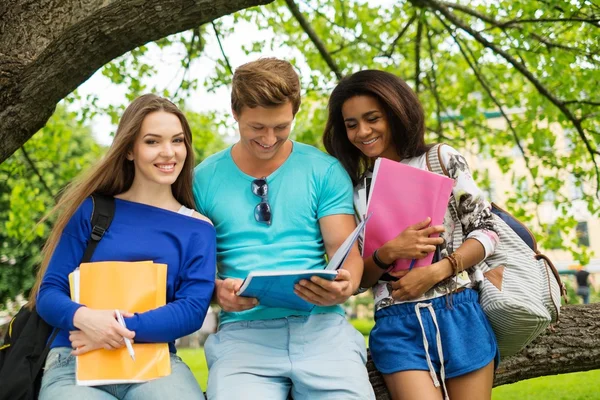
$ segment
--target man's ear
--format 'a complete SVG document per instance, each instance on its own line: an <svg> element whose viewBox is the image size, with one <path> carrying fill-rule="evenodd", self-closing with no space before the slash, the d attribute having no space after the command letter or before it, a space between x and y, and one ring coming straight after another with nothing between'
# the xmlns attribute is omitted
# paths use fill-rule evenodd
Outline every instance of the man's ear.
<svg viewBox="0 0 600 400"><path fill-rule="evenodd" d="M239 122L239 117L236 111L232 109L232 114L234 118L235 121L238 122Z"/></svg>

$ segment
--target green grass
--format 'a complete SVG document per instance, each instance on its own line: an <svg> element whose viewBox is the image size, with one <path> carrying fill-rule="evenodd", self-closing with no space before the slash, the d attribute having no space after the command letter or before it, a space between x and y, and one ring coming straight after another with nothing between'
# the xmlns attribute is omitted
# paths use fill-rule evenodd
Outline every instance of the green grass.
<svg viewBox="0 0 600 400"><path fill-rule="evenodd" d="M206 389L208 378L208 369L205 358L204 350L202 347L198 349L178 349L177 353L182 359L190 368L201 387L204 392Z"/></svg>
<svg viewBox="0 0 600 400"><path fill-rule="evenodd" d="M353 319L349 321L360 333L367 337L368 337L369 334L375 323L373 319Z"/></svg>
<svg viewBox="0 0 600 400"><path fill-rule="evenodd" d="M600 370L590 371L537 378L495 388L492 396L492 400L600 400ZM204 354L204 349L179 349L178 354L188 365L202 388L205 392L208 378L208 371ZM365 336L365 342L369 338Z"/></svg>
<svg viewBox="0 0 600 400"><path fill-rule="evenodd" d="M542 377L502 386L493 389L492 400L592 400L596 400L600 399L600 370L593 370L584 372Z"/></svg>

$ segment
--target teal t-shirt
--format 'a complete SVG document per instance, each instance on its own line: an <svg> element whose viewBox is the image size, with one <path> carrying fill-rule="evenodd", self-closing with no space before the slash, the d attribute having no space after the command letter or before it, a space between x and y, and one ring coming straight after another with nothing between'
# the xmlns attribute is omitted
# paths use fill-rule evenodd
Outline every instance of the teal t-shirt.
<svg viewBox="0 0 600 400"><path fill-rule="evenodd" d="M353 190L350 178L337 160L315 148L298 142L293 142L293 148L289 157L279 168L266 178L268 185L268 199L272 213L272 222L270 226L256 221L254 217L254 209L261 199L252 193L251 183L255 178L241 171L231 157L231 147L213 155L196 167L193 187L198 211L212 220L217 233L218 275L219 279L232 278L244 279L250 271L261 270L323 269L325 265L325 248L318 221L322 217L338 214L353 214ZM220 322L225 323L247 320L257 320L281 318L293 315L306 315L311 313L344 312L340 306L316 307L310 312L280 308L266 307L260 305L250 310L232 313L222 312Z"/></svg>

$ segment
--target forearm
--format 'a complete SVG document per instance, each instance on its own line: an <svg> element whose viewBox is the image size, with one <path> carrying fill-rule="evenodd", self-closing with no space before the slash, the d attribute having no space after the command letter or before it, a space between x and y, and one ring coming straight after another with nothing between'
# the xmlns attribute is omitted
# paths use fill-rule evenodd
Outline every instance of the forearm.
<svg viewBox="0 0 600 400"><path fill-rule="evenodd" d="M372 256L364 259L364 268L363 277L361 283L361 287L366 288L372 287L381 277L386 271L376 264ZM397 254L392 251L393 246L388 242L377 250L377 258L386 265L390 265L396 261L399 258Z"/></svg>
<svg viewBox="0 0 600 400"><path fill-rule="evenodd" d="M382 268L378 267L373 260L373 256L371 256L364 259L364 269L360 286L363 288L369 288L376 284L381 277L385 272Z"/></svg>
<svg viewBox="0 0 600 400"><path fill-rule="evenodd" d="M203 280L199 280L175 293L175 299L164 306L145 312L136 314L130 318L125 318L127 328L136 332L135 341L155 343L169 342L194 332L201 327L209 307L214 287L213 275L207 274Z"/></svg>
<svg viewBox="0 0 600 400"><path fill-rule="evenodd" d="M361 285L361 279L363 275L364 268L364 264L362 259L359 253L357 247L350 252L350 253L344 263L343 269L347 269L351 276L350 282L352 289L352 293L355 293Z"/></svg>
<svg viewBox="0 0 600 400"><path fill-rule="evenodd" d="M163 343L172 342L177 339L197 331L201 326L208 310L208 297L205 302L199 301L195 301L181 300L170 303L165 306L144 313L136 314L130 318L125 318L126 327L136 333L135 341L139 342L154 343Z"/></svg>
<svg viewBox="0 0 600 400"><path fill-rule="evenodd" d="M76 312L82 305L72 301L65 293L58 289L46 288L41 289L36 302L36 309L39 315L51 326L64 330L71 330L75 329L74 321L73 319Z"/></svg>
<svg viewBox="0 0 600 400"><path fill-rule="evenodd" d="M485 259L485 250L483 245L476 239L468 239L454 252L459 255L455 257L459 261L458 266L458 272L468 269L476 265ZM434 265L437 267L431 272L434 274L436 282L439 282L455 274L451 261L444 259Z"/></svg>

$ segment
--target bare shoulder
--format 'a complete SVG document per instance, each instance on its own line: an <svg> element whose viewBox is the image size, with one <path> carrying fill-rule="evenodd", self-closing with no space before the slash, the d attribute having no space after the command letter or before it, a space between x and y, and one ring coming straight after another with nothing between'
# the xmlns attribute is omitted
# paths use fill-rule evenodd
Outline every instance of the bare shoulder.
<svg viewBox="0 0 600 400"><path fill-rule="evenodd" d="M194 211L192 215L194 218L202 220L207 222L211 224L212 226L212 222L210 219L203 215L195 211Z"/></svg>

